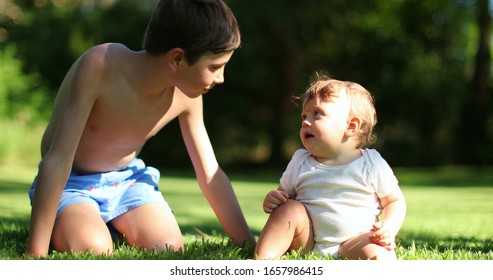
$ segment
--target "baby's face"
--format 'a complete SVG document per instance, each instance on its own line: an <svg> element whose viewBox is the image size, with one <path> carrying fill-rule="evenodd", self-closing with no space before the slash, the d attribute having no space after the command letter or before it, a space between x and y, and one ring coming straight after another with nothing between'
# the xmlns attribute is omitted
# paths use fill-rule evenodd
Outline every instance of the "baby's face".
<svg viewBox="0 0 493 280"><path fill-rule="evenodd" d="M300 132L300 137L304 147L313 155L320 157L330 157L335 154L339 153L345 140L346 131L348 127L349 105L349 99L345 93L340 95L331 97L329 101L322 101L317 98L313 98L309 100L304 104L302 112L302 126Z"/></svg>

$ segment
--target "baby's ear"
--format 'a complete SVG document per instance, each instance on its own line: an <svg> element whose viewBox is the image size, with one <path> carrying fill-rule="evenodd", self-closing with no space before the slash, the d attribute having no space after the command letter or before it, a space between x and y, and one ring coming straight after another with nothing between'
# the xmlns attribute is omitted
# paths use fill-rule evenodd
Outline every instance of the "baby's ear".
<svg viewBox="0 0 493 280"><path fill-rule="evenodd" d="M360 118L358 117L352 117L348 122L348 126L346 132L346 136L350 137L356 135L360 129L361 127L362 122Z"/></svg>

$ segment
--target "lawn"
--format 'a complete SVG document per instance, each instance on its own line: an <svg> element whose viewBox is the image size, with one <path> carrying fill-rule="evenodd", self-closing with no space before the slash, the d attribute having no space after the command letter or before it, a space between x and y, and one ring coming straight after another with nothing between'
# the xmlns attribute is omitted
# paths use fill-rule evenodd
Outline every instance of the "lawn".
<svg viewBox="0 0 493 280"><path fill-rule="evenodd" d="M493 168L470 168L448 167L432 169L396 169L396 173L407 201L408 209L406 220L397 238L399 260L493 260ZM230 260L251 258L252 250L248 248L239 248L229 243L207 202L202 196L196 183L191 174L169 170L162 170L161 189L173 210L185 236L186 248L185 253L177 254L146 252L129 247L123 242L116 244L115 254L109 259L157 259ZM36 172L35 168L18 169L11 166L0 166L0 259L24 259L23 253L26 245L28 230L30 207L27 194L32 178ZM272 171L246 171L241 173L233 172L229 174L247 221L254 235L258 236L267 218L260 207L265 194L271 189L276 188L279 174ZM54 259L95 259L102 258L86 254L73 255L52 253L49 258ZM293 251L284 258L291 260L314 260L322 258L313 254L303 255Z"/></svg>

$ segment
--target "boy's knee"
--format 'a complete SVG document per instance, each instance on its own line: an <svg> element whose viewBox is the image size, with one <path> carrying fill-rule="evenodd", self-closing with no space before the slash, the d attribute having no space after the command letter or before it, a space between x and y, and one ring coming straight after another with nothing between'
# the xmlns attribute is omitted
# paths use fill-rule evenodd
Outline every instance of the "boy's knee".
<svg viewBox="0 0 493 280"><path fill-rule="evenodd" d="M75 251L92 253L96 255L111 255L113 252L113 243L111 239L106 238L103 236L99 237L97 237L82 241L78 245L74 246L73 247Z"/></svg>
<svg viewBox="0 0 493 280"><path fill-rule="evenodd" d="M113 252L113 242L109 236L99 235L90 235L89 234L90 238L60 238L54 237L51 242L51 246L56 250L62 252L92 253L96 255L111 255Z"/></svg>
<svg viewBox="0 0 493 280"><path fill-rule="evenodd" d="M183 249L184 244L183 237L181 236L177 236L172 238L167 238L163 240L161 239L154 239L156 240L149 239L141 242L140 246L145 249L152 251L152 250L156 250L159 252L173 251L174 252L182 251Z"/></svg>
<svg viewBox="0 0 493 280"><path fill-rule="evenodd" d="M182 237L178 238L174 238L176 239L166 241L164 245L160 251L172 251L174 252L183 251L184 242Z"/></svg>
<svg viewBox="0 0 493 280"><path fill-rule="evenodd" d="M96 254L97 255L109 255L113 254L113 246L105 246L102 244L101 244L102 246L97 245L92 247L91 248L92 253Z"/></svg>

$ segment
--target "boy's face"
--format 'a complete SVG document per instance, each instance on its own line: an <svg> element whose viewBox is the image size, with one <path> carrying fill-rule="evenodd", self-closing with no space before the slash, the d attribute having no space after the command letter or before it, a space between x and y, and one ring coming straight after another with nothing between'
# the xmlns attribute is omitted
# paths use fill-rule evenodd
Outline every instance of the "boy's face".
<svg viewBox="0 0 493 280"><path fill-rule="evenodd" d="M302 126L300 132L300 137L304 147L314 156L325 158L331 158L338 154L342 151L342 146L346 140L346 132L348 127L349 105L349 101L346 94L332 97L329 101L322 101L317 98L313 98L309 100L304 104L302 112Z"/></svg>
<svg viewBox="0 0 493 280"><path fill-rule="evenodd" d="M216 85L224 82L224 70L226 65L229 61L234 51L231 51L218 54L207 54L202 56L195 64L191 65L184 61L180 68L179 81L180 81L176 86L186 95L192 98L194 98L206 93Z"/></svg>

